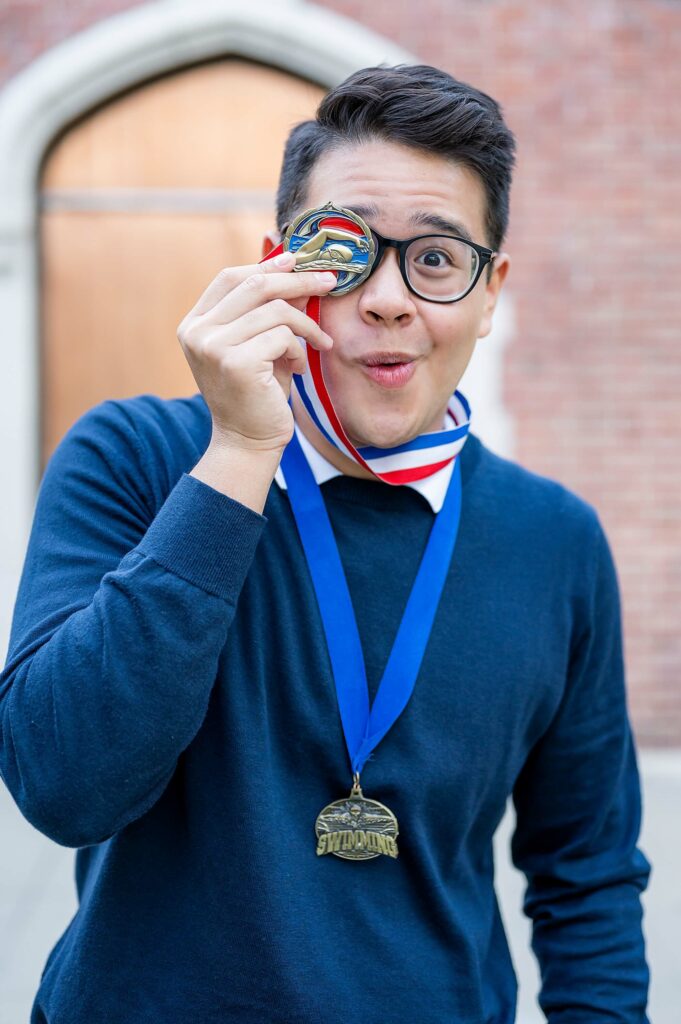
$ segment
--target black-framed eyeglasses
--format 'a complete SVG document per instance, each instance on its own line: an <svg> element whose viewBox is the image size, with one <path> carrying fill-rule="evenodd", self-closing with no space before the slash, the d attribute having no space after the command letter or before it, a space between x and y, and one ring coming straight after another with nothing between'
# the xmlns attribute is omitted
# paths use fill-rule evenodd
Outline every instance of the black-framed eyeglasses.
<svg viewBox="0 0 681 1024"><path fill-rule="evenodd" d="M371 228L376 248L372 267L364 280L368 280L380 263L386 249L395 248L399 255L399 265L402 277L408 289L414 294L428 301L446 303L458 302L472 291L485 267L492 262L499 253L456 235L434 234L424 234L401 240L387 238Z"/></svg>
<svg viewBox="0 0 681 1024"><path fill-rule="evenodd" d="M329 201L325 206L304 211L282 229L284 251L295 252L297 260L296 270L335 270L339 284L327 295L340 295L360 286L376 271L387 248L395 248L398 252L400 272L409 291L427 301L446 303L460 301L474 288L484 268L492 262L498 253L460 236L444 233L426 233L402 240L387 238L371 227L355 212Z"/></svg>

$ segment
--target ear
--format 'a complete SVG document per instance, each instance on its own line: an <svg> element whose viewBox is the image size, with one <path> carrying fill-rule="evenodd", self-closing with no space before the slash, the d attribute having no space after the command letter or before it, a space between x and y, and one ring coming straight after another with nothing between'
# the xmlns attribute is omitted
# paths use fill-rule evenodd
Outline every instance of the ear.
<svg viewBox="0 0 681 1024"><path fill-rule="evenodd" d="M275 230L267 232L263 237L262 246L262 257L267 256L279 243L281 239L279 233Z"/></svg>
<svg viewBox="0 0 681 1024"><path fill-rule="evenodd" d="M500 291L510 266L510 258L506 253L501 253L494 259L494 269L489 282L486 287L483 309L478 329L477 338L486 337L491 331L493 314Z"/></svg>

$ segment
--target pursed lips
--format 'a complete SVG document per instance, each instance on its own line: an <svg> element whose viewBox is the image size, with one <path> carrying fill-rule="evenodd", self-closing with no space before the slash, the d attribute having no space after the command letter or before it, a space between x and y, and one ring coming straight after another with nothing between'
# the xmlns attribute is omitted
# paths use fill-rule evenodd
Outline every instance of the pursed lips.
<svg viewBox="0 0 681 1024"><path fill-rule="evenodd" d="M417 355L398 351L384 351L380 352L374 352L360 358L358 361L367 366L385 365L410 363L419 358Z"/></svg>
<svg viewBox="0 0 681 1024"><path fill-rule="evenodd" d="M366 374L377 384L385 388L398 388L404 386L412 377L416 368L418 356L403 352L377 352L363 357L359 362Z"/></svg>

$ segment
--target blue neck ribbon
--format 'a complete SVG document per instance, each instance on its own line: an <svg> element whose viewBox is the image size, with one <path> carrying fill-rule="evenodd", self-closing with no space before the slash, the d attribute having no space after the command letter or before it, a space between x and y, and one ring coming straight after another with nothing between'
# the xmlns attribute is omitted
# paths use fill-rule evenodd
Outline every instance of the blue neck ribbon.
<svg viewBox="0 0 681 1024"><path fill-rule="evenodd" d="M460 521L462 491L460 465L457 456L443 506L436 515L422 559L405 608L390 655L371 708L364 660L356 619L338 549L321 491L295 433L281 460L290 502L314 586L327 642L343 729L353 774L360 772L371 753L405 708L414 689L452 557Z"/></svg>

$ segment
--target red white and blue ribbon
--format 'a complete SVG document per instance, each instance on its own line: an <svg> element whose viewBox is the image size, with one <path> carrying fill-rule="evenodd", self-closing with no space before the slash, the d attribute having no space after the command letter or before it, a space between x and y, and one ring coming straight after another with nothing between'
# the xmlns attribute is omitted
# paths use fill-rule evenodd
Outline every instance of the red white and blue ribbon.
<svg viewBox="0 0 681 1024"><path fill-rule="evenodd" d="M321 353L311 345L306 345L307 367L304 374L294 374L293 382L312 421L328 442L383 481L393 485L402 485L433 475L455 459L465 443L470 427L470 407L464 395L457 389L448 401L448 413L454 423L454 427L420 435L403 444L386 448L368 446L357 449L347 437L331 399L323 375ZM319 325L321 298L316 296L307 301L306 313ZM265 256L261 263L285 251L280 243Z"/></svg>

